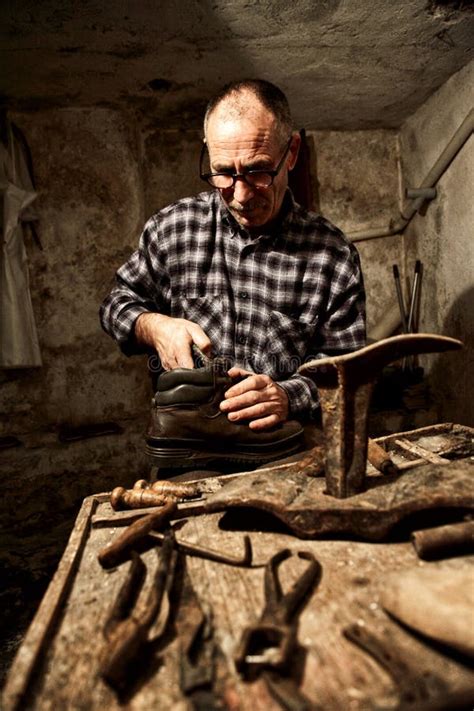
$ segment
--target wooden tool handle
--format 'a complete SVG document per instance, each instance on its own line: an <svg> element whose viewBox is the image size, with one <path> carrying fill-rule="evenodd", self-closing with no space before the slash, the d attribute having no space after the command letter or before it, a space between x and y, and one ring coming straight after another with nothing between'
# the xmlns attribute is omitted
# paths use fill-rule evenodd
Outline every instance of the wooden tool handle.
<svg viewBox="0 0 474 711"><path fill-rule="evenodd" d="M166 525L177 509L177 504L175 500L168 499L161 509L145 516L131 524L127 528L119 537L101 551L98 556L99 562L103 568L109 568L114 567L129 558L131 552L140 541L154 529L159 529Z"/></svg>
<svg viewBox="0 0 474 711"><path fill-rule="evenodd" d="M368 442L367 457L370 463L379 471L384 474L397 474L398 470L397 466L392 461L388 453L377 443L372 439L368 437Z"/></svg>
<svg viewBox="0 0 474 711"><path fill-rule="evenodd" d="M474 521L470 520L415 532L410 536L418 556L425 560L434 560L449 557L453 555L466 554L474 552Z"/></svg>
<svg viewBox="0 0 474 711"><path fill-rule="evenodd" d="M127 490L123 487L116 487L111 494L110 501L111 505L114 510L146 508L156 506L162 506L167 502L167 497L153 490L146 488L135 488L131 490Z"/></svg>
<svg viewBox="0 0 474 711"><path fill-rule="evenodd" d="M147 508L147 507L162 506L168 498L173 497L180 499L188 499L197 497L201 495L201 491L199 485L195 483L163 481L158 480L151 484L142 478L134 483L133 489L128 490L123 487L117 487L112 491L110 499L111 506L115 510Z"/></svg>
<svg viewBox="0 0 474 711"><path fill-rule="evenodd" d="M150 488L150 485L148 481L144 479L140 479L135 482L133 486L133 490L139 490L146 489Z"/></svg>
<svg viewBox="0 0 474 711"><path fill-rule="evenodd" d="M166 496L171 495L183 499L196 497L200 495L201 491L197 483L185 482L175 482L163 480L158 480L151 484L151 489L155 492Z"/></svg>

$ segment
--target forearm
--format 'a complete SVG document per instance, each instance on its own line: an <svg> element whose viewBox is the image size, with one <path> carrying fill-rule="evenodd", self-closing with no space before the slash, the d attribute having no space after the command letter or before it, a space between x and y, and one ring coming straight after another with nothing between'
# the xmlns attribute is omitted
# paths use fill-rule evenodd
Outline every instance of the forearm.
<svg viewBox="0 0 474 711"><path fill-rule="evenodd" d="M135 342L140 346L151 348L156 348L156 338L157 329L170 317L154 312L141 312L135 321L133 330Z"/></svg>

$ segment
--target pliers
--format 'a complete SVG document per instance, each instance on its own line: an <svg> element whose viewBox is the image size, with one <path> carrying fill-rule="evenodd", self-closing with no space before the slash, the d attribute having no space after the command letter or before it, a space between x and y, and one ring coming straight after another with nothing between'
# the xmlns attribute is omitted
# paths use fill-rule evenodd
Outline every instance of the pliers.
<svg viewBox="0 0 474 711"><path fill-rule="evenodd" d="M297 642L297 615L321 577L321 566L311 552L299 550L296 555L301 559L309 561L308 566L287 592L283 594L278 572L280 564L294 554L288 549L283 549L272 557L265 567L264 582L265 605L258 623L251 625L244 630L235 658L236 667L245 679L254 679L261 671L268 670L283 673L288 670Z"/></svg>

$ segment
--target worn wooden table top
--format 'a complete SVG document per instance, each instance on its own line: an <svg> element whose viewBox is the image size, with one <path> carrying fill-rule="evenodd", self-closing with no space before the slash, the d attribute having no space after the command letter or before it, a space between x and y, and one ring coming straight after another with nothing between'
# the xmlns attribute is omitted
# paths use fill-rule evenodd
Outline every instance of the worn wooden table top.
<svg viewBox="0 0 474 711"><path fill-rule="evenodd" d="M441 565L419 561L410 542L376 544L339 540L300 540L282 532L250 532L255 563L263 563L281 548L312 551L322 566L322 579L300 617L298 638L301 649L299 655L301 688L317 710L397 708L397 690L389 676L371 657L342 636L344 626L360 621L376 633L387 637L415 675L452 690L461 690L474 687L474 676L461 661L447 656L401 627L384 612L380 605L380 594L389 573L415 567ZM118 528L90 528L89 523L92 512L107 511L109 504L101 497L91 497L84 505L59 569L13 665L4 694L4 708L107 710L122 709L188 709L179 689L178 637L170 634L128 696L120 700L98 675L98 661L105 645L103 628L112 604L127 572L128 563L106 573L97 562L97 552L118 534ZM258 619L263 603L263 568L242 569L187 556L187 565L193 586L201 602L212 606L216 636L232 680L232 692L228 698L229 707L246 711L268 711L281 708L270 696L263 681L244 683L235 672L233 657L244 626ZM237 555L242 549L242 531L222 529L222 513L181 520L177 538ZM301 561L292 557L285 565L285 584L291 582L300 570ZM156 551L150 550L142 555L150 571L156 566ZM443 562L444 566L455 568L468 563L469 559L459 558ZM250 522L243 511L239 514L243 530Z"/></svg>

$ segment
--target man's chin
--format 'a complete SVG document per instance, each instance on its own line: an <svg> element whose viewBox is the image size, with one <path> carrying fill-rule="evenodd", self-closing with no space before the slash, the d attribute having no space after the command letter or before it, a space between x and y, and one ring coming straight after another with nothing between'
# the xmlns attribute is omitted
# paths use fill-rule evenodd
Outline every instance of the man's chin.
<svg viewBox="0 0 474 711"><path fill-rule="evenodd" d="M256 211L243 212L239 211L231 210L231 212L238 223L245 228L248 229L259 227L265 224L265 218Z"/></svg>

